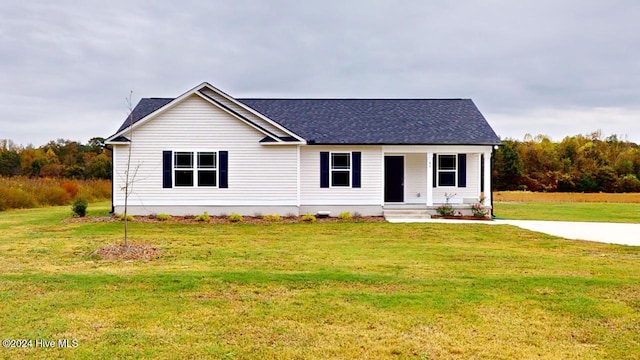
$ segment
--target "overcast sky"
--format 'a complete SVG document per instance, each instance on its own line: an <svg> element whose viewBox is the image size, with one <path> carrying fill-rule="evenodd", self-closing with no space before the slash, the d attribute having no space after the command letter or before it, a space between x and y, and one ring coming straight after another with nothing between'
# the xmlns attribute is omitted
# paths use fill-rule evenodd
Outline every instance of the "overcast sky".
<svg viewBox="0 0 640 360"><path fill-rule="evenodd" d="M566 136L589 133L600 129L605 136L615 134L640 144L640 1L634 0L401 1L310 1L119 1L21 1L5 0L0 7L0 138L37 146L58 138L87 142L91 137L106 137L114 133L128 113L126 98L132 90L134 104L142 97L175 97L205 81L235 97L472 98L500 137L522 139L525 134L545 134L558 141Z"/></svg>

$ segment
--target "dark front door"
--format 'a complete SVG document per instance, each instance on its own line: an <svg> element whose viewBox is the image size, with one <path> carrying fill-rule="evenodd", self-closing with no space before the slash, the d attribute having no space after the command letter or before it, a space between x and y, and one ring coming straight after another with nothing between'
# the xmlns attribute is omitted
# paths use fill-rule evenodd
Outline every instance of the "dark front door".
<svg viewBox="0 0 640 360"><path fill-rule="evenodd" d="M385 156L385 187L384 202L404 202L404 156Z"/></svg>

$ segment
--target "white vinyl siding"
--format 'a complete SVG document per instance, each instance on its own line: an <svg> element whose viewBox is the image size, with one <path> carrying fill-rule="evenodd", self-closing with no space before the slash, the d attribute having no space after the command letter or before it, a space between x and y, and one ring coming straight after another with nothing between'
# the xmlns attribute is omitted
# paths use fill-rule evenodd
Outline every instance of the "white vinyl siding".
<svg viewBox="0 0 640 360"><path fill-rule="evenodd" d="M133 205L217 205L296 204L297 168L296 162L297 150L295 146L262 146L259 142L265 135L196 95L192 95L179 104L136 129L133 134L133 155L131 161L131 174L135 174L132 193L129 198L129 203ZM166 150L175 151L193 151L196 164L195 152L213 149L228 151L228 188L224 189L208 187L177 187L166 189L162 187L162 152ZM124 193L119 189L123 187L127 156L127 146L114 146L115 172L114 177L115 205L122 205L124 201Z"/></svg>
<svg viewBox="0 0 640 360"><path fill-rule="evenodd" d="M426 202L427 180L426 154L422 153L411 153L405 155L405 178L404 182L405 186L405 191L404 198L406 203L419 203L423 204Z"/></svg>
<svg viewBox="0 0 640 360"><path fill-rule="evenodd" d="M382 171L380 146L317 146L302 146L300 150L301 182L301 205L381 205ZM320 152L341 153L352 153L356 151L361 152L361 188L343 187L320 188Z"/></svg>

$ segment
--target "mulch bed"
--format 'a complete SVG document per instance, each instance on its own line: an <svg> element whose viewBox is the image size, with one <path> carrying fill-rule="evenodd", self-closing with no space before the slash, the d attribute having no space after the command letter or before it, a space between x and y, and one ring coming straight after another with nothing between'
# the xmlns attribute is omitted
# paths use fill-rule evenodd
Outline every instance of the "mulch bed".
<svg viewBox="0 0 640 360"><path fill-rule="evenodd" d="M161 257L163 253L161 249L150 245L131 244L129 245L111 245L99 248L90 253L89 256L97 256L104 260L152 260Z"/></svg>
<svg viewBox="0 0 640 360"><path fill-rule="evenodd" d="M209 221L197 221L194 216L173 216L168 220L161 221L152 216L134 216L133 222L140 223L174 223L211 224L234 224L227 216L209 216ZM300 217L293 216L283 217L278 221L271 221L265 220L261 217L249 216L243 216L243 221L234 223L239 224L267 224L290 223L303 223ZM350 220L343 220L336 217L317 217L316 222L386 222L383 216L359 216L354 217ZM123 222L117 217L112 216L108 217L75 217L64 220L67 222L76 223L111 222Z"/></svg>
<svg viewBox="0 0 640 360"><path fill-rule="evenodd" d="M462 220L466 220L487 221L492 221L492 219L488 217L477 217L468 215L454 216L443 216L433 215L432 218L435 219L447 219Z"/></svg>

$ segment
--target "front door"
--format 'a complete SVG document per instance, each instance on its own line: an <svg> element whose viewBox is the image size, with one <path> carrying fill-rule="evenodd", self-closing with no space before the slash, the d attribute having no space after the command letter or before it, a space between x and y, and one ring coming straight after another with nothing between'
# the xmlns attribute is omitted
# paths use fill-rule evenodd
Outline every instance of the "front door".
<svg viewBox="0 0 640 360"><path fill-rule="evenodd" d="M385 183L384 202L404 202L404 156L385 156Z"/></svg>

